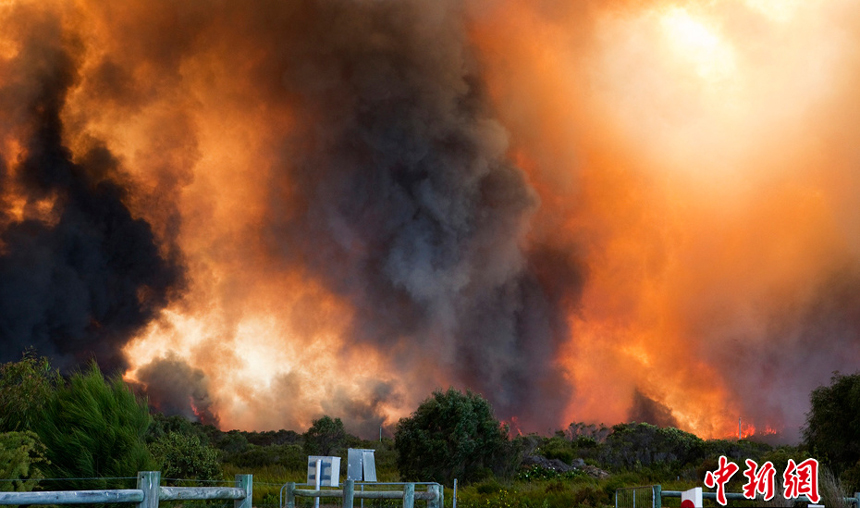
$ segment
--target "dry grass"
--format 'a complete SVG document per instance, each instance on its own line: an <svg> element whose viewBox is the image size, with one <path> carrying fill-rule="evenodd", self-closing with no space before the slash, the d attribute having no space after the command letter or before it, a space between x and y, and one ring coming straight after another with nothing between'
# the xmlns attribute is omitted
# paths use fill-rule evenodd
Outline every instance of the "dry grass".
<svg viewBox="0 0 860 508"><path fill-rule="evenodd" d="M820 468L818 481L820 500L818 504L823 505L828 508L853 508L853 504L846 501L844 497L848 496L840 482L828 468ZM763 506L775 508L789 508L793 506L796 501L784 498L781 489L770 502L762 502Z"/></svg>
<svg viewBox="0 0 860 508"><path fill-rule="evenodd" d="M850 508L854 505L846 501L845 497L849 495L843 487L840 480L827 468L822 468L819 475L819 491L821 498L819 503L829 508Z"/></svg>

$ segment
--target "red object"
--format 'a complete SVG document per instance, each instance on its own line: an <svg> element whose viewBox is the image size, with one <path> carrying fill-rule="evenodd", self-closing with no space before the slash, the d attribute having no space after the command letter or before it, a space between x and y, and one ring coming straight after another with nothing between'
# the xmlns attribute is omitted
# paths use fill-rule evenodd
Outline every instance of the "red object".
<svg viewBox="0 0 860 508"><path fill-rule="evenodd" d="M716 485L717 490L716 497L719 504L725 506L727 503L725 492L725 485L739 469L739 466L729 461L724 455L719 457L719 466L717 470L712 472L708 471L705 477L704 484L708 487L713 489Z"/></svg>
<svg viewBox="0 0 860 508"><path fill-rule="evenodd" d="M682 501L680 507L683 508L695 508L694 502L691 500L687 499Z"/></svg>
<svg viewBox="0 0 860 508"><path fill-rule="evenodd" d="M764 501L770 501L774 496L775 474L776 470L772 463L768 461L759 469L755 461L748 459L745 462L748 468L743 474L748 478L748 482L743 486L743 494L746 499L755 499L756 494L760 493L764 495Z"/></svg>
<svg viewBox="0 0 860 508"><path fill-rule="evenodd" d="M797 464L790 458L783 476L785 489L785 497L789 499L795 498L805 494L812 503L817 503L820 499L818 491L818 460L811 458Z"/></svg>

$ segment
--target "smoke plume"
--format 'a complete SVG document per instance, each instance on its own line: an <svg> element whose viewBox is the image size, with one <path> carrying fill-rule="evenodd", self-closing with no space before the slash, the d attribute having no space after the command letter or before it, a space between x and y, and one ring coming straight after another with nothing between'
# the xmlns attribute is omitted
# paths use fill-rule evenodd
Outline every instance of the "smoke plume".
<svg viewBox="0 0 860 508"><path fill-rule="evenodd" d="M166 415L181 415L192 421L218 426L219 422L217 416L212 411L212 402L210 398L208 387L208 381L202 370L192 368L171 354L166 358L159 358L140 368L138 372L138 378L144 387L144 393L151 405L157 408Z"/></svg>
<svg viewBox="0 0 860 508"><path fill-rule="evenodd" d="M797 438L812 388L827 382L833 370L852 371L860 355L860 322L856 317L860 256L857 162L860 11L853 2L613 0L275 1L123 2L6 0L0 9L0 356L12 360L29 344L68 367L93 356L144 386L161 409L243 429L305 428L324 413L343 418L349 430L369 435L407 415L436 388L470 388L490 399L499 418L516 420L525 432L565 428L572 422L617 422L631 418L678 426L707 438L735 435L739 416L752 432Z"/></svg>
<svg viewBox="0 0 860 508"><path fill-rule="evenodd" d="M295 121L309 127L284 140L283 157L273 173L272 203L291 202L294 211L273 216L270 232L278 250L290 265L302 260L312 276L348 302L355 312L348 339L387 349L408 338L411 347L399 357L412 363L418 349L426 362L491 398L502 418L522 412L559 411L568 396L553 361L555 339L550 325L559 311L551 307L521 247L530 217L540 203L519 169L506 158L507 134L493 117L473 56L467 46L459 6L444 1L431 8L414 2L332 4L306 1L285 50L271 66L287 69L281 78L286 94L296 97Z"/></svg>
<svg viewBox="0 0 860 508"><path fill-rule="evenodd" d="M679 427L677 420L672 415L670 408L644 395L637 390L634 394L633 399L633 404L629 412L628 420L631 422L640 422L647 423L661 427Z"/></svg>
<svg viewBox="0 0 860 508"><path fill-rule="evenodd" d="M176 261L163 255L147 222L134 218L125 203L130 186L115 156L99 140L92 140L77 159L64 144L61 113L70 89L78 82L78 57L53 14L35 13L28 23L18 27L22 37L15 56L3 61L3 76L12 78L0 81L0 99L6 119L1 134L6 142L14 138L20 145L17 157L7 157L0 179L4 197L0 219L0 336L3 344L0 359L14 360L26 346L35 346L40 353L52 356L59 367L69 367L94 357L107 368L127 368L121 348L166 305L169 290L179 283L182 273Z"/></svg>

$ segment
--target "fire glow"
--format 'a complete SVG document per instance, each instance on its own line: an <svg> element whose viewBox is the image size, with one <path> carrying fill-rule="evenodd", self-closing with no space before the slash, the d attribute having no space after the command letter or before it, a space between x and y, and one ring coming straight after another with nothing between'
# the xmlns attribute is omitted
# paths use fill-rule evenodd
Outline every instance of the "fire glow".
<svg viewBox="0 0 860 508"><path fill-rule="evenodd" d="M564 428L570 423L649 419L709 437L734 436L739 414L750 421L744 430L796 439L812 391L836 370L853 371L860 357L860 221L858 160L860 10L853 2L778 0L528 2L511 0L287 2L126 2L0 1L0 229L0 279L10 294L39 290L22 303L0 294L4 360L14 359L30 343L69 368L94 355L142 386L157 406L233 429L305 428L322 413L343 418L351 431L369 435L407 415L435 388L470 388L482 393L519 432ZM139 234L132 253L117 245L116 230ZM97 219L108 208L118 219Z"/></svg>

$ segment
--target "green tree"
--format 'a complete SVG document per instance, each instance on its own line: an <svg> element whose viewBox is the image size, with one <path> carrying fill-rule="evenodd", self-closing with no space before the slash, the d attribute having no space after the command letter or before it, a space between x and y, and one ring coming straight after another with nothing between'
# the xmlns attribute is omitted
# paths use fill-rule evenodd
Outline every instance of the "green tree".
<svg viewBox="0 0 860 508"><path fill-rule="evenodd" d="M151 422L147 404L137 398L119 377L107 381L94 363L87 372L73 374L65 385L58 387L44 408L43 417L33 423L33 428L47 448L47 456L51 463L45 470L51 476L57 478L93 477L98 478L135 476L138 471L153 470L155 464L144 442L143 436ZM109 481L91 482L81 484L71 481L62 486L66 488L114 488L125 484Z"/></svg>
<svg viewBox="0 0 860 508"><path fill-rule="evenodd" d="M342 451L347 441L347 435L342 421L339 417L333 419L326 415L316 420L313 420L312 425L304 435L304 449L308 455L318 455L327 456L334 455Z"/></svg>
<svg viewBox="0 0 860 508"><path fill-rule="evenodd" d="M403 479L419 481L434 481L448 485L452 485L454 477L467 484L489 475L494 467L500 468L509 462L510 442L507 436L507 431L494 416L491 405L482 397L469 391L463 393L451 388L445 392L437 391L424 401L412 415L399 421L395 435L395 446L398 452L398 466Z"/></svg>
<svg viewBox="0 0 860 508"><path fill-rule="evenodd" d="M24 351L22 359L17 362L11 362L0 365L0 431L21 431L31 429L33 422L39 420L41 413L57 387L62 381L58 371L52 368L47 358L38 358L32 350Z"/></svg>
<svg viewBox="0 0 860 508"><path fill-rule="evenodd" d="M200 436L179 432L168 432L148 447L154 458L160 465L160 469L164 478L168 480L184 479L203 480L219 480L221 475L217 450L201 442Z"/></svg>
<svg viewBox="0 0 860 508"><path fill-rule="evenodd" d="M193 423L183 416L178 415L166 416L160 413L154 413L152 422L145 435L145 440L147 444L151 444L163 438L170 433L177 433L189 436L196 436L203 445L210 445L210 440L199 423Z"/></svg>
<svg viewBox="0 0 860 508"><path fill-rule="evenodd" d="M824 461L837 476L860 464L860 372L850 375L843 375L836 373L832 376L830 386L820 386L811 393L811 406L803 432L804 444L815 458Z"/></svg>
<svg viewBox="0 0 860 508"><path fill-rule="evenodd" d="M0 433L0 478L11 480L0 482L0 491L31 491L44 476L39 465L47 464L44 447L35 433L27 432L12 432Z"/></svg>

